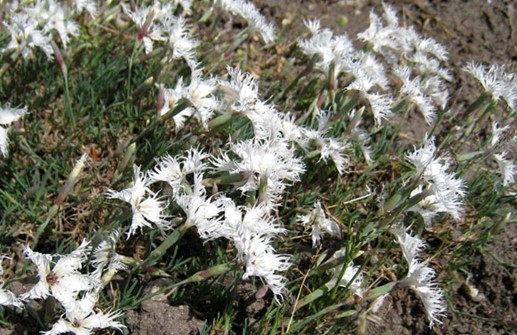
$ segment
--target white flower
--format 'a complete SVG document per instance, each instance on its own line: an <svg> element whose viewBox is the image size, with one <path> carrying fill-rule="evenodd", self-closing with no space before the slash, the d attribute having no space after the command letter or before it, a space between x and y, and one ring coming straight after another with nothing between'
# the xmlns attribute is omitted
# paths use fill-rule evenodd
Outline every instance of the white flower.
<svg viewBox="0 0 517 335"><path fill-rule="evenodd" d="M263 140L252 139L231 145L231 150L239 159L230 159L228 155L224 154L220 157L214 159L213 163L218 171L227 171L233 174L241 174L243 177L243 181L237 185L242 192L253 191L258 191L261 183L267 183L267 200L275 202L277 197L282 193L288 183L298 181L301 175L304 171L304 166L301 160L295 156L294 149L290 147L286 141L280 138L272 140L263 139Z"/></svg>
<svg viewBox="0 0 517 335"><path fill-rule="evenodd" d="M169 183L173 190L178 190L185 177L180 161L181 157L177 156L173 157L167 154L157 159L158 164L154 168L154 170L149 172L149 178L151 182L161 181Z"/></svg>
<svg viewBox="0 0 517 335"><path fill-rule="evenodd" d="M340 175L344 173L349 162L348 157L345 153L349 148L349 144L343 139L337 139L324 136L328 130L328 125L330 118L330 113L317 109L316 114L318 121L318 129L316 130L303 129L305 136L314 143L320 154L320 159L326 162L328 158L331 158L335 165Z"/></svg>
<svg viewBox="0 0 517 335"><path fill-rule="evenodd" d="M460 219L463 209L463 205L462 198L465 194L465 186L462 180L447 172L450 165L449 160L445 157L436 157L436 147L434 143L434 138L424 139L424 146L411 153L406 154L407 160L416 167L417 176L421 179L421 183L413 191L411 196L415 196L421 193L426 192L423 200L414 207L410 208L409 211L414 211L421 212L427 226L431 224L431 219L437 212L445 212L453 216L456 220Z"/></svg>
<svg viewBox="0 0 517 335"><path fill-rule="evenodd" d="M180 77L177 82L173 89L167 88L164 89L164 102L162 107L160 111L160 115L162 116L173 110L177 105L180 100L186 96L186 87L183 83L183 77ZM183 125L180 127L177 126L177 128L181 128Z"/></svg>
<svg viewBox="0 0 517 335"><path fill-rule="evenodd" d="M416 41L415 49L420 52L425 52L423 53L431 54L437 58L442 61L448 61L448 51L444 47L444 46L438 43L432 38L422 38Z"/></svg>
<svg viewBox="0 0 517 335"><path fill-rule="evenodd" d="M235 15L239 16L246 20L251 28L259 33L262 37L265 43L269 43L275 41L275 30L273 24L268 24L263 16L262 16L253 3L242 0L214 0L214 4L222 8L227 11L231 12Z"/></svg>
<svg viewBox="0 0 517 335"><path fill-rule="evenodd" d="M93 0L77 0L73 2L74 9L76 13L81 13L85 8L92 17L95 17L97 13L98 8L96 2Z"/></svg>
<svg viewBox="0 0 517 335"><path fill-rule="evenodd" d="M259 235L271 238L285 233L285 229L281 228L274 217L270 215L271 208L267 203L262 203L252 207L238 206L230 199L224 199L224 222L221 228L221 235L230 240L235 241L240 239L240 235L245 231L253 235Z"/></svg>
<svg viewBox="0 0 517 335"><path fill-rule="evenodd" d="M116 272L120 270L126 270L127 266L121 261L121 257L116 251L116 246L120 236L120 230L114 230L111 234L106 237L106 239L99 243L99 244L93 251L91 263L95 268L95 270L92 274L94 278L96 278L100 281L104 272L107 271L111 271Z"/></svg>
<svg viewBox="0 0 517 335"><path fill-rule="evenodd" d="M407 277L397 283L401 287L409 287L417 294L424 304L425 311L431 328L434 322L442 323L437 319L444 316L446 311L446 304L443 296L443 292L434 281L436 274L434 270L428 266L418 258L418 254L425 246L424 242L420 239L409 234L402 228L395 228L391 230L395 235L399 244L402 249L404 257L408 263L409 267Z"/></svg>
<svg viewBox="0 0 517 335"><path fill-rule="evenodd" d="M151 182L161 181L169 183L175 193L179 191L181 185L185 180L186 176L192 173L200 173L207 169L207 164L203 161L210 156L196 148L192 148L187 151L186 155L179 155L172 157L167 154L157 159L158 164L155 167L153 171L149 172L149 178Z"/></svg>
<svg viewBox="0 0 517 335"><path fill-rule="evenodd" d="M246 265L246 271L243 276L243 280L253 276L257 276L262 277L268 286L274 294L277 301L281 301L285 292L285 284L288 279L275 273L279 271L285 271L292 265L288 262L292 256L283 254L275 254L275 250L269 243L270 241L268 237L254 234L247 230L243 230L239 239L236 239L235 244L238 251L238 256L242 263Z"/></svg>
<svg viewBox="0 0 517 335"><path fill-rule="evenodd" d="M127 189L118 192L110 189L106 193L109 199L115 198L126 202L130 204L133 212L132 223L128 233L128 237L131 236L136 229L141 228L145 226L151 228L153 224L161 230L169 229L170 227L163 212L167 204L167 202L158 199L158 195L152 192L148 187L148 178L145 174L140 172L140 168L135 165L134 168L134 179L133 186Z"/></svg>
<svg viewBox="0 0 517 335"><path fill-rule="evenodd" d="M390 95L375 93L363 93L363 96L367 99L369 103L377 125L380 125L383 119L388 119L392 116L391 106L394 102L392 97Z"/></svg>
<svg viewBox="0 0 517 335"><path fill-rule="evenodd" d="M350 87L357 85L356 89L366 92L370 90L373 86L377 86L382 89L386 89L388 84L388 79L385 73L384 66L377 60L373 54L362 51L355 52L355 57L351 60L350 71L349 71L354 77L354 81ZM365 85L356 84L356 82L361 82Z"/></svg>
<svg viewBox="0 0 517 335"><path fill-rule="evenodd" d="M193 71L189 85L185 86L181 77L174 90L164 90L164 97L165 101L164 106L160 112L163 115L173 108L181 98L187 99L191 106L184 109L173 117L176 130L183 128L186 120L193 117L199 121L208 130L208 123L214 113L219 107L219 103L213 94L217 87L217 83L215 79L211 78L205 80L201 78L201 69Z"/></svg>
<svg viewBox="0 0 517 335"><path fill-rule="evenodd" d="M256 139L262 139L266 140L281 137L285 138L289 142L297 142L301 147L306 147L308 143L300 126L296 125L292 116L277 111L275 107L260 100L258 89L258 85L251 74L242 72L239 68L234 68L228 67L229 80L219 82L219 89L222 93L224 102L227 109L233 113L244 115L251 121Z"/></svg>
<svg viewBox="0 0 517 335"><path fill-rule="evenodd" d="M432 124L436 116L436 109L431 98L426 95L424 88L422 85L422 79L418 76L412 79L410 77L411 70L407 67L395 67L394 70L395 74L399 77L403 84L400 90L400 95L415 105L422 114L428 124Z"/></svg>
<svg viewBox="0 0 517 335"><path fill-rule="evenodd" d="M255 105L259 100L258 85L253 78L251 74L247 73L244 73L238 68L227 67L227 71L230 78L228 81L220 81L219 83L220 87L224 94L224 100L229 103L231 110L238 113L247 114L247 111Z"/></svg>
<svg viewBox="0 0 517 335"><path fill-rule="evenodd" d="M359 266L354 266L354 264L351 260L347 265L341 278L340 276L343 271L344 263L335 267L331 268L332 277L330 281L326 283L327 288L331 289L338 285L344 288L348 288L354 295L362 296L363 274L359 272ZM335 252L329 260L324 263L324 264L345 256L346 256L346 247L340 249Z"/></svg>
<svg viewBox="0 0 517 335"><path fill-rule="evenodd" d="M53 31L57 32L65 48L70 40L71 36L75 37L79 35L79 27L76 22L68 17L66 12L67 10L64 6L54 0L38 1L33 7L26 7L24 11L37 20L43 28L41 32L45 35L52 36Z"/></svg>
<svg viewBox="0 0 517 335"><path fill-rule="evenodd" d="M493 122L492 124L492 128L493 136L491 140L491 146L493 147L500 142L500 141L502 137L509 128L509 125L502 127L501 128L497 122Z"/></svg>
<svg viewBox="0 0 517 335"><path fill-rule="evenodd" d="M206 191L202 184L203 175L197 172L194 176L194 186L192 194L175 195L175 199L178 205L182 208L186 215L186 221L185 226L190 227L195 226L202 239L213 239L221 236L221 219L218 217L222 210L222 205L220 201L214 200L214 197L208 198L206 196Z"/></svg>
<svg viewBox="0 0 517 335"><path fill-rule="evenodd" d="M503 185L506 186L514 182L515 166L515 165L512 160L510 160L506 159L507 152L501 152L503 153L493 155L497 162L499 167L500 173L503 178Z"/></svg>
<svg viewBox="0 0 517 335"><path fill-rule="evenodd" d="M36 265L39 279L38 283L28 292L24 293L21 297L22 300L31 299L43 299L50 295L60 302L66 307L70 302L76 298L79 292L91 290L98 283L91 276L83 274L79 272L87 258L87 254L91 249L88 241L83 241L79 247L71 253L67 255L62 255L51 269L52 260L55 256L32 251L30 247L26 248L25 252L28 258Z"/></svg>
<svg viewBox="0 0 517 335"><path fill-rule="evenodd" d="M167 17L161 20L163 27L163 33L166 38L166 44L172 52L170 59L171 60L183 58L193 71L197 68L198 63L195 57L195 50L199 44L199 42L193 38L189 26L187 26L186 19L181 16L176 17L172 15L171 17Z"/></svg>
<svg viewBox="0 0 517 335"><path fill-rule="evenodd" d="M8 104L5 108L0 108L0 125L8 126L10 123L14 122L20 118L27 113L27 107L19 108L11 108ZM8 147L9 141L7 135L8 130L5 128L0 126L0 151L4 156L8 156Z"/></svg>
<svg viewBox="0 0 517 335"><path fill-rule="evenodd" d="M81 300L75 300L66 307L66 317L58 320L53 326L51 330L41 333L47 335L53 335L72 332L71 333L78 335L90 335L95 329L114 328L120 331L126 327L119 322L113 320L122 316L122 312L111 312L107 314L100 312L94 312L93 308L98 298L97 294L89 292Z"/></svg>
<svg viewBox="0 0 517 335"><path fill-rule="evenodd" d="M360 68L354 62L357 57L354 46L348 36L344 35L334 36L333 32L329 29L318 29L314 35L307 40L298 40L298 45L303 53L311 57L317 56L315 67L323 72L328 76L331 74L331 67L333 67L333 77L328 79L335 81L341 72L350 73L354 69ZM319 23L313 23L311 29L316 25L319 26ZM359 75L358 71L355 75Z"/></svg>
<svg viewBox="0 0 517 335"><path fill-rule="evenodd" d="M18 13L12 13L10 22L4 22L5 26L11 35L11 39L6 48L0 50L4 52L7 50L13 50L20 53L25 60L33 56L32 50L36 47L41 48L49 60L53 59L53 50L50 43L51 40L49 36L44 34L38 27L38 22L29 14L25 12Z"/></svg>
<svg viewBox="0 0 517 335"><path fill-rule="evenodd" d="M338 224L332 220L328 219L321 205L321 201L317 201L314 205L313 210L309 214L301 216L297 219L305 226L310 225L312 229L312 238L313 248L317 247L320 243L323 233L327 233L331 236L341 237L341 230Z"/></svg>
<svg viewBox="0 0 517 335"><path fill-rule="evenodd" d="M517 107L517 76L513 73L507 73L505 65L492 65L487 69L486 65L476 64L472 62L464 66L464 70L476 78L481 84L487 93L491 95L493 100L497 102L501 98L505 100L510 110L514 111Z"/></svg>
<svg viewBox="0 0 517 335"><path fill-rule="evenodd" d="M398 21L391 21L385 27L380 17L372 10L369 17L370 21L370 25L365 31L358 34L358 38L371 44L373 51L383 53L387 55L391 49L398 49L400 44L399 40L395 32L398 27ZM394 18L396 19L396 15Z"/></svg>
<svg viewBox="0 0 517 335"><path fill-rule="evenodd" d="M168 3L163 4L157 3L149 7L144 6L135 10L134 12L129 9L127 5L121 4L122 8L138 27L140 28L139 37L144 44L146 54L149 53L154 49L154 42L165 44L172 53L169 58L169 61L177 59L183 58L192 70L196 68L198 63L195 58L195 49L199 43L192 36L190 29L186 23L186 19L182 16L174 16L173 14L177 6L177 0L176 4ZM187 1L181 1L182 8L186 11L190 11L190 3Z"/></svg>

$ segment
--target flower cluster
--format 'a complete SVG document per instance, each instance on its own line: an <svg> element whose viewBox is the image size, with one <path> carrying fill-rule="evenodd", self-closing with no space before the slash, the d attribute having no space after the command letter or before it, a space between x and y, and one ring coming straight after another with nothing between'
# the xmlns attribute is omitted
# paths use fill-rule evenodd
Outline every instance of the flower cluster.
<svg viewBox="0 0 517 335"><path fill-rule="evenodd" d="M467 175L462 167L454 174L452 155L441 154L434 137L426 137L409 152L387 147L402 133L392 122L399 110L418 110L436 137L441 128L453 131L446 114L450 96L445 83L453 79L446 66L448 51L433 39L422 37L412 28L400 23L394 8L383 3L383 15L370 12L370 26L355 37L367 48L359 49L350 37L322 27L319 20L304 21L309 32L292 46L295 56L301 53L307 67L287 86L281 77L270 90L280 89L279 95L261 96L258 75L240 69L249 63L233 64L219 72L221 58L211 65L204 42L219 39L202 31L212 19L210 32L231 13L248 23L233 44L221 43L211 55L229 46L224 55L232 53L250 32L258 33L266 44L276 42L276 32L250 0L215 0L207 3L188 0L104 3L99 9L94 1L16 1L0 6L0 28L3 32L0 56L14 60L33 58L38 47L50 59L63 60L55 41L67 49L74 45L73 38L89 38L100 26L117 36L113 54L128 56L127 90L113 97L106 109L130 110L135 118L110 129L144 130L128 140L128 149L117 169L113 183L101 191L108 200L95 207L104 211L98 223L110 222L68 254L49 254L37 252L39 235L52 229L44 224L31 247L25 247L25 258L35 265L37 283L18 297L0 282L0 304L22 309L31 300L54 302L60 314L43 334L89 334L96 329L111 328L122 332L121 311L100 310L104 288L118 271L144 269L146 274L179 278L157 269L160 259L189 230L209 245L222 238L229 261L172 284L174 288L200 280L230 270L238 271L244 281L256 277L279 304L294 291L301 293L293 312L331 291L325 300L337 308L359 299L363 305L398 288L411 288L421 300L431 327L447 312L435 270L421 257L425 242L397 223L404 211L419 213L427 230L442 212L458 220L463 217ZM458 154L458 165L475 157L487 158L501 178L497 188L511 192L515 180L514 145L517 139L510 126L517 106L517 76L499 65L487 66L470 63L463 69L478 79L486 92L478 100L486 113L502 98L509 110L502 121L493 123L492 131L479 151ZM403 276L377 288L373 286L386 279L373 272L385 263L368 268L393 240L400 245L408 270ZM82 155L49 210L47 224L70 203L64 200L76 190L84 191L85 185L75 187L88 156ZM0 108L0 153L8 156L8 126L26 114L28 109L7 107ZM374 183L377 189L403 189L373 215L375 201L357 203L376 194L369 188ZM141 260L117 253L117 243L125 233L127 248L145 239L147 255ZM71 97L67 79L81 87L73 72L64 72L65 112L76 106L83 112L82 98ZM140 145L146 135L163 133L160 149ZM467 111L469 132L458 135L467 139L475 129L475 103ZM157 90L156 115L134 112L153 103L153 89ZM294 262L306 273L302 281L289 279ZM46 174L31 209L44 201ZM136 161L125 185L122 178L129 162ZM413 171L396 179L402 166L411 166ZM201 19L191 17L200 13L196 5L207 10ZM137 116L150 121L133 126ZM367 190L367 194L352 200L345 199ZM110 25L127 28L119 35ZM14 193L6 202L20 204ZM101 169L111 163L106 161L93 167ZM142 83L131 95L134 82ZM293 92L300 92L301 97L287 97ZM295 323L294 328L306 325L304 321ZM366 317L373 307L360 312ZM358 157L367 163L353 164ZM112 212L105 209L110 205L118 208ZM0 73L9 70L8 61ZM298 249L297 241L307 244ZM106 26L97 24L105 18ZM77 58L69 57L73 66Z"/></svg>
<svg viewBox="0 0 517 335"><path fill-rule="evenodd" d="M407 276L398 282L399 287L410 287L422 300L431 328L434 322L440 323L438 317L443 317L446 310L446 306L443 293L434 279L436 272L419 259L418 255L425 246L424 242L417 237L412 236L402 228L393 228L392 231L401 247L405 259L409 267Z"/></svg>
<svg viewBox="0 0 517 335"><path fill-rule="evenodd" d="M308 40L299 40L298 44L303 53L312 57L316 57L316 61L315 66L323 72L328 75L331 82L336 83L339 75L344 74L348 76L350 84L343 89L359 91L368 102L377 124L380 124L383 119L387 119L391 114L390 107L394 100L388 95L379 93L374 91L375 88L386 89L388 82L383 65L375 59L375 55L361 51L357 51L347 35L334 36L332 30L320 28L320 22L316 20L314 21L307 21L306 24L312 35Z"/></svg>
<svg viewBox="0 0 517 335"><path fill-rule="evenodd" d="M423 147L412 152L406 154L406 158L416 169L416 175L419 181L418 185L411 194L411 196L421 195L423 198L419 203L407 210L417 212L421 214L426 225L430 227L432 218L441 212L448 213L456 219L460 219L462 212L462 198L465 194L465 186L462 180L447 172L450 166L450 160L445 156L438 157L436 153L436 147L434 143L434 138L424 139Z"/></svg>
<svg viewBox="0 0 517 335"><path fill-rule="evenodd" d="M150 227L152 223L162 231L170 228L162 212L165 207L166 202L159 199L157 194L151 191L149 187L149 179L147 175L141 172L139 166L134 166L134 182L132 187L120 191L108 190L107 194L109 198L119 199L130 204L133 214L131 227L128 233L129 236L137 229L145 226Z"/></svg>
<svg viewBox="0 0 517 335"><path fill-rule="evenodd" d="M72 6L71 8L56 0L39 0L30 3L20 2L15 2L11 5L7 5L3 22L11 37L8 45L4 48L0 50L1 53L11 52L17 55L21 54L24 59L28 59L34 56L33 49L37 47L42 50L49 59L53 58L54 50L50 43L58 36L62 44L66 48L71 39L79 35L79 25L72 17L86 9L93 17L97 9L95 2L89 0L71 2Z"/></svg>
<svg viewBox="0 0 517 335"><path fill-rule="evenodd" d="M399 94L399 100L408 101L420 111L428 124L432 123L436 116L437 108L445 109L449 94L444 83L453 79L447 68L441 66L448 58L447 52L444 47L431 38L423 38L411 27L405 27L400 25L395 11L390 5L383 3L384 13L381 19L373 10L370 14L370 25L367 30L357 35L359 39L370 44L374 52L381 56L389 65L394 75L398 77L401 83ZM412 64L410 68L407 64Z"/></svg>
<svg viewBox="0 0 517 335"><path fill-rule="evenodd" d="M191 3L187 0L161 3L157 2L151 6L144 6L131 10L124 2L119 3L123 10L140 29L138 37L139 41L143 42L146 54L152 52L154 48L154 42L162 45L170 52L169 61L177 59L184 59L189 66L194 70L197 66L197 61L195 57L195 49L199 43L193 38L190 27L187 25L187 21L184 15L175 16L174 13L179 9L186 14L190 14Z"/></svg>
<svg viewBox="0 0 517 335"><path fill-rule="evenodd" d="M106 314L101 311L93 311L105 282L99 276L108 269L120 269L124 268L117 260L116 254L113 250L115 241L112 237L111 241L99 244L92 255L91 264L95 267L94 271L87 273L82 272L86 267L87 260L92 250L89 241L83 241L80 246L69 254L61 255L42 254L34 251L28 246L25 251L26 257L36 265L38 281L29 291L23 294L18 298L10 292L3 289L0 292L1 304L14 306L22 308L25 306L21 303L33 299L44 299L52 297L59 302L66 312L53 326L50 330L42 333L49 335L71 332L75 334L90 334L94 329L111 328L122 330L125 326L114 320L122 316L121 312L110 312ZM112 250L109 254L110 261L105 261L108 249Z"/></svg>

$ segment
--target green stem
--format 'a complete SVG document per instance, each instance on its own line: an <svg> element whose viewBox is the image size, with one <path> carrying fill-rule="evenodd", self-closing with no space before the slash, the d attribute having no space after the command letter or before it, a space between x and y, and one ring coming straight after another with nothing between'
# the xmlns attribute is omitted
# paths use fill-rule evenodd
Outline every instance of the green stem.
<svg viewBox="0 0 517 335"><path fill-rule="evenodd" d="M317 289L308 295L297 301L296 305L295 306L295 310L297 310L318 299L325 295L329 290L328 286L323 285L323 286Z"/></svg>
<svg viewBox="0 0 517 335"><path fill-rule="evenodd" d="M461 136L456 142L460 144L455 147L454 152L459 152L463 146L468 140L472 134L477 125L481 124L482 120L489 114L489 112L493 110L494 104L491 99L488 103L486 103L482 109L480 117L477 113L470 116L466 124L466 130L462 132ZM487 96L482 95L478 100L472 104L469 108L475 105L476 107L471 111L467 111L466 115L478 109L486 100Z"/></svg>
<svg viewBox="0 0 517 335"><path fill-rule="evenodd" d="M168 295L174 290L183 285L191 283L198 282L205 280L211 277L220 275L229 271L233 268L230 263L224 263L208 268L208 269L197 272L188 278L184 280L162 288L151 294L143 297L135 303L139 304L156 296L169 292Z"/></svg>
<svg viewBox="0 0 517 335"><path fill-rule="evenodd" d="M367 300L372 300L377 298L385 294L389 293L398 287L398 282L391 282L389 283L384 285L371 290L370 290L364 294L364 299Z"/></svg>
<svg viewBox="0 0 517 335"><path fill-rule="evenodd" d="M128 77L127 88L127 98L130 99L132 95L131 94L131 85L132 73L132 69L135 57L137 53L140 49L141 44L136 41L133 47L133 50L129 59Z"/></svg>
<svg viewBox="0 0 517 335"><path fill-rule="evenodd" d="M267 198L268 178L264 176L261 176L260 181L257 203L259 204L265 201Z"/></svg>
<svg viewBox="0 0 517 335"><path fill-rule="evenodd" d="M191 105L190 104L189 102L185 100L184 100L178 104L174 109L174 110L160 117L155 118L141 133L132 140L132 144L137 142L141 139L145 137L149 134L149 132L153 130L155 126L172 117Z"/></svg>
<svg viewBox="0 0 517 335"><path fill-rule="evenodd" d="M72 110L71 103L69 86L68 77L67 75L64 75L65 93L65 110L74 129L76 124L75 117L75 116Z"/></svg>
<svg viewBox="0 0 517 335"><path fill-rule="evenodd" d="M158 246L155 250L152 251L145 263L149 266L153 265L165 254L168 249L178 242L178 241L186 232L190 227L186 222L180 226L173 231L162 244Z"/></svg>
<svg viewBox="0 0 517 335"><path fill-rule="evenodd" d="M59 211L59 206L57 205L53 205L50 209L47 218L43 224L38 227L34 240L31 247L32 249L36 249L36 247L42 234L52 219L56 216Z"/></svg>

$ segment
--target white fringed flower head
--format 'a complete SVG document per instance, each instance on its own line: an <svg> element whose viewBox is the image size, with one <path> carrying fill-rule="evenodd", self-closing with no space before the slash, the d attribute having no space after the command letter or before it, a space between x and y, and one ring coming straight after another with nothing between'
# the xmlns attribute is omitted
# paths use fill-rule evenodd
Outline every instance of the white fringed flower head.
<svg viewBox="0 0 517 335"><path fill-rule="evenodd" d="M186 20L183 16L175 17L168 17L162 20L164 36L166 36L165 44L172 50L172 54L169 60L171 60L183 58L192 70L196 69L198 65L195 55L195 50L200 43L192 36L191 29L187 24Z"/></svg>
<svg viewBox="0 0 517 335"><path fill-rule="evenodd" d="M391 106L394 101L390 95L377 93L366 93L368 92L362 94L368 101L370 105L376 124L379 125L382 123L382 120L388 120L391 116L393 114L391 110Z"/></svg>
<svg viewBox="0 0 517 335"><path fill-rule="evenodd" d="M0 108L0 126L0 143L0 151L4 157L8 155L8 148L9 140L7 136L8 129L1 126L7 126L12 123L16 121L26 114L27 114L27 107L19 108L11 108L8 104L7 106Z"/></svg>
<svg viewBox="0 0 517 335"><path fill-rule="evenodd" d="M318 122L318 130L306 129L302 129L303 133L307 139L313 143L320 155L320 159L326 162L329 157L333 161L340 175L344 173L349 163L348 155L346 153L350 146L343 138L338 139L326 136L326 134L329 130L330 113L322 110L316 109L316 115Z"/></svg>
<svg viewBox="0 0 517 335"><path fill-rule="evenodd" d="M274 249L270 244L270 238L261 235L253 234L248 230L242 229L238 238L234 241L238 252L238 258L247 267L242 279L247 279L252 276L257 276L263 278L266 283L275 296L275 300L279 302L283 300L283 295L285 292L285 286L287 279L283 276L275 273L285 271L292 265L289 263L291 256L286 254L276 254Z"/></svg>
<svg viewBox="0 0 517 335"><path fill-rule="evenodd" d="M120 191L116 191L109 189L106 193L109 199L117 199L130 203L133 214L131 226L127 234L128 237L132 235L136 229L144 227L152 228L153 224L161 230L169 229L170 227L163 212L167 205L166 201L159 200L158 195L150 190L148 187L149 181L148 176L140 171L140 167L134 165L134 177L133 186L127 189Z"/></svg>
<svg viewBox="0 0 517 335"><path fill-rule="evenodd" d="M5 52L9 50L20 53L25 60L34 57L33 50L35 47L39 47L45 54L49 60L53 59L53 55L54 53L50 43L51 38L42 31L39 27L39 22L29 14L25 12L21 12L17 13L12 13L9 22L4 22L4 24L11 36L10 41L6 47L0 50L1 52Z"/></svg>
<svg viewBox="0 0 517 335"><path fill-rule="evenodd" d="M187 23L185 17L173 15L180 1L183 11L190 12L191 3L185 0L164 3L156 3L151 6L143 6L132 11L126 4L121 3L122 9L140 29L139 36L144 45L146 54L152 52L155 43L164 44L170 52L169 61L183 58L192 70L196 69L198 63L195 57L195 50L200 43L192 36L191 29Z"/></svg>
<svg viewBox="0 0 517 335"><path fill-rule="evenodd" d="M93 0L77 0L73 2L73 8L75 13L80 13L84 10L85 10L92 16L90 17L95 17L97 14L98 10L97 3Z"/></svg>
<svg viewBox="0 0 517 335"><path fill-rule="evenodd" d="M194 185L187 187L191 189L187 192L183 192L174 196L175 201L182 209L186 215L186 220L185 225L188 227L196 227L199 234L203 239L207 240L221 237L221 222L220 213L223 211L222 204L215 196L211 197L206 197L206 191L202 183L203 177L203 173L194 173Z"/></svg>
<svg viewBox="0 0 517 335"><path fill-rule="evenodd" d="M492 65L487 68L487 66L470 62L463 69L478 80L485 90L486 93L490 94L493 100L497 102L501 98L505 101L509 109L513 112L517 107L517 75L514 73L507 73L505 65Z"/></svg>
<svg viewBox="0 0 517 335"><path fill-rule="evenodd" d="M456 220L460 219L463 211L463 203L462 198L465 194L465 186L462 180L447 172L450 165L448 157L436 157L436 147L434 143L434 137L428 139L424 138L424 146L411 153L406 153L406 158L416 169L416 174L420 180L420 184L416 187L410 196L415 196L425 191L427 195L419 204L408 210L411 211L421 212L427 226L431 226L431 219L436 213L443 212L450 214Z"/></svg>
<svg viewBox="0 0 517 335"><path fill-rule="evenodd" d="M345 35L334 36L333 32L329 28L321 29L318 20L310 21L308 28L313 34L308 40L298 39L298 45L302 52L308 56L317 58L315 67L330 77L332 68L334 77L330 78L332 81L336 81L337 77L343 72L350 73L353 68L360 68L354 63L356 56L356 52L351 40Z"/></svg>
<svg viewBox="0 0 517 335"><path fill-rule="evenodd" d="M344 288L348 288L353 294L361 297L363 292L362 288L363 286L363 274L358 271L360 271L359 266L354 266L353 260L347 264L342 264L334 267L330 269L332 276L329 282L326 283L327 288L331 289L338 285ZM346 247L345 247L338 250L333 254L331 258L324 263L325 264L346 256ZM340 276L345 266L345 270L341 278Z"/></svg>
<svg viewBox="0 0 517 335"><path fill-rule="evenodd" d="M499 167L500 173L503 179L503 186L507 186L514 182L514 176L516 172L516 167L513 161L508 159L506 159L507 153L508 152L501 152L503 153L493 155Z"/></svg>
<svg viewBox="0 0 517 335"><path fill-rule="evenodd" d="M179 191L182 184L186 179L187 175L194 173L203 173L208 167L205 161L210 155L197 148L191 148L184 154L173 157L167 154L155 160L159 163L155 166L154 170L149 172L149 176L150 182L159 182L157 181L167 182L172 188L175 194Z"/></svg>
<svg viewBox="0 0 517 335"><path fill-rule="evenodd" d="M42 28L42 33L50 37L52 36L53 30L57 32L62 43L65 49L72 37L77 37L79 34L79 26L67 13L67 8L59 2L54 0L48 0L44 1L36 1L33 6L24 7L24 11L37 20Z"/></svg>
<svg viewBox="0 0 517 335"><path fill-rule="evenodd" d="M276 37L275 29L273 25L266 22L266 19L260 13L253 3L245 0L214 0L214 5L222 8L227 11L239 16L244 19L252 30L258 32L261 36L265 43L270 43L274 41Z"/></svg>
<svg viewBox="0 0 517 335"><path fill-rule="evenodd" d="M432 98L427 95L422 84L422 78L418 76L410 79L411 71L409 67L395 66L394 72L402 82L402 86L400 90L400 94L402 98L407 100L416 106L416 107L422 114L427 124L431 125L436 117L436 107L434 106Z"/></svg>
<svg viewBox="0 0 517 335"><path fill-rule="evenodd" d="M338 224L332 220L327 217L323 209L320 201L317 201L314 205L314 207L309 214L298 217L299 222L306 226L310 225L312 229L311 235L312 239L313 248L317 247L321 242L320 242L324 233L328 234L328 235L337 237L341 237L341 230Z"/></svg>
<svg viewBox="0 0 517 335"><path fill-rule="evenodd" d="M75 299L80 292L88 291L94 288L98 283L93 277L81 273L80 271L91 249L88 241L83 241L80 246L68 255L60 255L58 260L54 263L53 259L58 255L42 254L34 251L28 246L25 251L28 258L36 265L39 281L32 289L21 296L21 300L34 299L43 299L51 295L66 307Z"/></svg>
<svg viewBox="0 0 517 335"><path fill-rule="evenodd" d="M185 85L183 77L180 77L174 89L164 89L164 104L160 111L160 115L164 115L174 109L180 100L184 99L188 101L190 105L182 110L173 117L175 123L175 127L177 131L183 128L187 120L192 117L196 119L208 130L208 123L215 111L219 108L220 104L216 98L214 93L217 88L217 82L214 78L202 79L202 69L197 69L192 72L189 85Z"/></svg>
<svg viewBox="0 0 517 335"><path fill-rule="evenodd" d="M211 160L217 171L226 171L232 174L241 174L243 178L242 182L235 184L243 193L250 191L255 191L259 190L261 182L267 183L266 201L276 202L276 198L280 195L289 183L299 181L301 175L304 171L304 165L300 158L296 157L294 149L282 138L274 139L252 139L232 144L230 151L238 157L237 159L230 159L229 152Z"/></svg>
<svg viewBox="0 0 517 335"><path fill-rule="evenodd" d="M252 207L238 206L230 199L226 198L223 202L224 206L224 222L222 226L222 236L232 241L239 240L241 234L244 230L253 235L258 235L265 236L269 238L273 238L281 234L285 234L285 229L280 227L276 219L270 215L272 208L268 204L263 202Z"/></svg>
<svg viewBox="0 0 517 335"><path fill-rule="evenodd" d="M427 317L429 321L429 326L432 327L434 322L441 323L438 318L445 316L446 309L446 304L444 300L443 292L435 281L436 272L419 259L418 254L425 248L425 244L422 240L407 233L404 228L396 227L391 230L402 249L404 257L409 265L408 273L406 277L398 282L399 287L408 287L414 291L419 297L423 303Z"/></svg>
<svg viewBox="0 0 517 335"><path fill-rule="evenodd" d="M98 299L97 293L93 292L87 292L84 297L79 300L72 301L65 309L65 317L58 320L49 331L43 332L41 333L45 335L54 335L66 333L72 333L78 335L86 335L93 334L93 331L97 329L113 328L122 331L123 328L127 328L123 324L114 320L123 316L122 312L112 312L105 314L100 311L96 313L93 309Z"/></svg>
<svg viewBox="0 0 517 335"><path fill-rule="evenodd" d="M248 110L253 108L254 105L260 100L259 98L258 85L250 73L244 73L238 68L227 67L227 71L230 79L226 81L219 81L220 90L224 93L224 101L228 103L231 111L242 114L247 114Z"/></svg>

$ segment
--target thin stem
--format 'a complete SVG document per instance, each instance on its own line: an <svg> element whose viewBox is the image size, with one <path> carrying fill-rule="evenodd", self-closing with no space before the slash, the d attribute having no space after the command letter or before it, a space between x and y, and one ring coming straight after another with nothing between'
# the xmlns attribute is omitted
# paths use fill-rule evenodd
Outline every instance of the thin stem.
<svg viewBox="0 0 517 335"><path fill-rule="evenodd" d="M172 246L177 243L190 227L190 224L185 223L180 226L173 231L162 244L152 251L146 261L146 265L151 266L155 264L166 252Z"/></svg>

